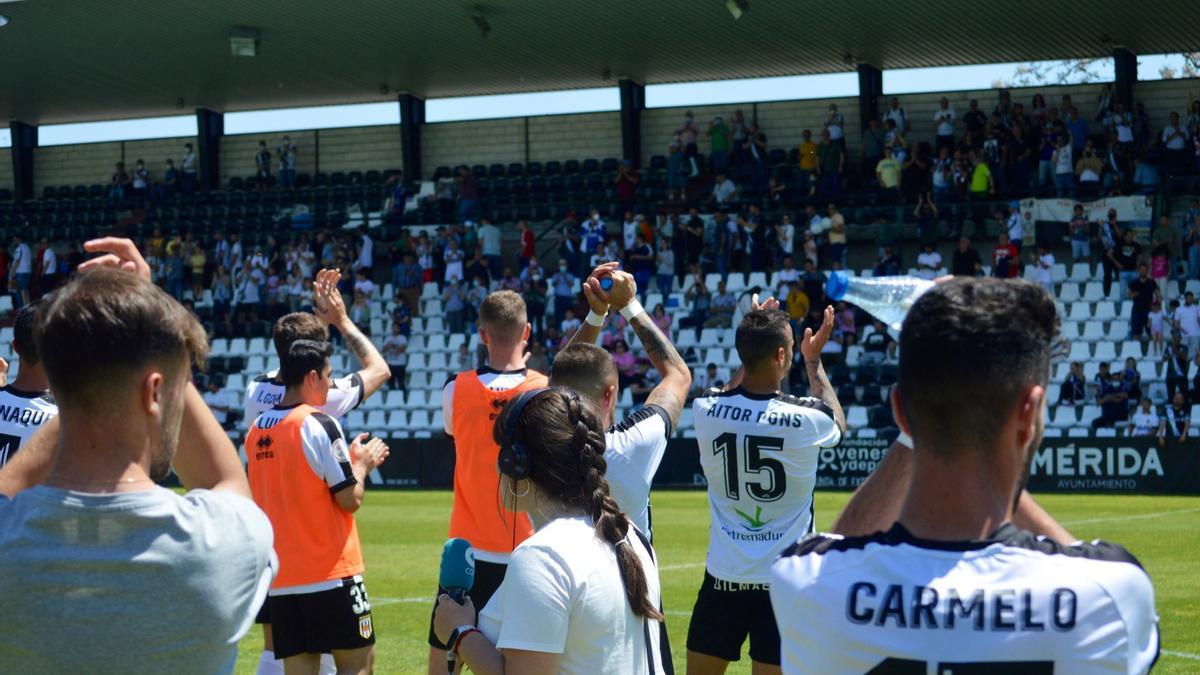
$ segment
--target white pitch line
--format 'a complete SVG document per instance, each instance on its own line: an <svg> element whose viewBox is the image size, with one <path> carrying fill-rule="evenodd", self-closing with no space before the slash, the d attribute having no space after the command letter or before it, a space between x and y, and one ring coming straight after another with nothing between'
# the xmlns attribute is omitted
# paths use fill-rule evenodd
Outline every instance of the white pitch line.
<svg viewBox="0 0 1200 675"><path fill-rule="evenodd" d="M374 605L380 606L393 604L406 603L427 603L432 602L432 598L428 597L400 598L391 598L385 597L383 598L371 598L370 602Z"/></svg>
<svg viewBox="0 0 1200 675"><path fill-rule="evenodd" d="M660 571L668 571L701 567L704 567L706 563L700 563L683 563L666 565L659 568Z"/></svg>
<svg viewBox="0 0 1200 675"><path fill-rule="evenodd" d="M1062 525L1069 526L1114 521L1122 521L1148 519L1152 519L1171 515L1200 512L1200 508L1190 508L1130 516L1111 516L1063 522Z"/></svg>
<svg viewBox="0 0 1200 675"><path fill-rule="evenodd" d="M1200 655L1184 652L1163 649L1161 652L1162 654L1174 657L1200 661Z"/></svg>

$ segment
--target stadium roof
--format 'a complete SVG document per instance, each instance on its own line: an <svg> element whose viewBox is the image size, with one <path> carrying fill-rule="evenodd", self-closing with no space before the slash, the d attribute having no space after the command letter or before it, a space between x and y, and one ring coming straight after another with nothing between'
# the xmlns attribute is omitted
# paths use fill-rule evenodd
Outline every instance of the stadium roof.
<svg viewBox="0 0 1200 675"><path fill-rule="evenodd" d="M821 3L786 0L751 0L742 19L734 21L723 0L411 0L269 1L0 0L0 12L12 20L0 33L0 115L36 124L179 114L200 106L227 111L390 100L404 90L427 98L611 86L623 76L649 84L848 71L859 61L886 69L1107 56L1117 44L1144 55L1195 48L1194 24L1169 18L1194 14L1192 0L1162 0L1151 7L1129 2L980 4L953 0L847 0ZM256 58L230 56L230 33L235 26L257 29L261 35ZM486 38L481 37L480 22L490 27Z"/></svg>

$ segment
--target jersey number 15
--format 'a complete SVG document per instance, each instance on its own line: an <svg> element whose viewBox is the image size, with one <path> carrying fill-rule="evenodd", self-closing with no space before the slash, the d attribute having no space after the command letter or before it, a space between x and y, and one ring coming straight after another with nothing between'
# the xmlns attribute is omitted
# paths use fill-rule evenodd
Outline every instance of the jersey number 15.
<svg viewBox="0 0 1200 675"><path fill-rule="evenodd" d="M723 433L713 441L713 455L723 456L725 464L725 487L728 498L740 501L742 485L740 475L741 470L758 475L761 479L757 482L749 481L745 482L745 489L754 500L764 502L776 501L786 493L786 473L782 462L777 459L762 456L762 452L781 452L783 448L783 438L749 435L745 436L739 453L738 435L734 433Z"/></svg>

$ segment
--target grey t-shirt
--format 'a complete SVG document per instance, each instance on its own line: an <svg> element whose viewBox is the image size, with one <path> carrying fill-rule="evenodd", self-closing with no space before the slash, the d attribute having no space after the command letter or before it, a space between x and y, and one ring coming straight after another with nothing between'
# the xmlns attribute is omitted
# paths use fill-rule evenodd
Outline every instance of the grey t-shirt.
<svg viewBox="0 0 1200 675"><path fill-rule="evenodd" d="M273 533L267 517L251 500L226 492L194 490L182 496L162 487L140 492L96 495L40 486L0 500L0 617L6 617L0 636L0 669L10 672L39 673L231 673L235 665L238 641L249 629L279 565L273 552Z"/></svg>

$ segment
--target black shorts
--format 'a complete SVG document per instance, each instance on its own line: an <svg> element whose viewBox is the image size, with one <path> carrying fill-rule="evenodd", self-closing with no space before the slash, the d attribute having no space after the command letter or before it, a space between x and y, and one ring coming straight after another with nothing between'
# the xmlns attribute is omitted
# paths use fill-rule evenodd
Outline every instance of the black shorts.
<svg viewBox="0 0 1200 675"><path fill-rule="evenodd" d="M739 661L742 646L748 636L750 640L750 656L753 661L770 665L779 665L781 661L780 636L770 602L768 584L740 584L716 579L706 570L703 583L699 591L688 630L687 650L729 661Z"/></svg>
<svg viewBox="0 0 1200 675"><path fill-rule="evenodd" d="M481 611L499 587L505 576L507 565L476 560L473 587L467 594L471 599L477 613ZM431 611L430 628L428 638L428 644L437 649L445 650L446 646L436 637L433 628L433 615ZM446 592L439 586L435 599L435 610L436 608L436 598Z"/></svg>
<svg viewBox="0 0 1200 675"><path fill-rule="evenodd" d="M281 659L305 653L323 654L338 650L357 649L375 644L375 633L369 599L361 576L343 578L341 587L310 593L273 596L269 604L270 620L273 631L275 657Z"/></svg>
<svg viewBox="0 0 1200 675"><path fill-rule="evenodd" d="M270 597L269 595L264 598L263 603L255 617L255 624L271 624L270 613Z"/></svg>

